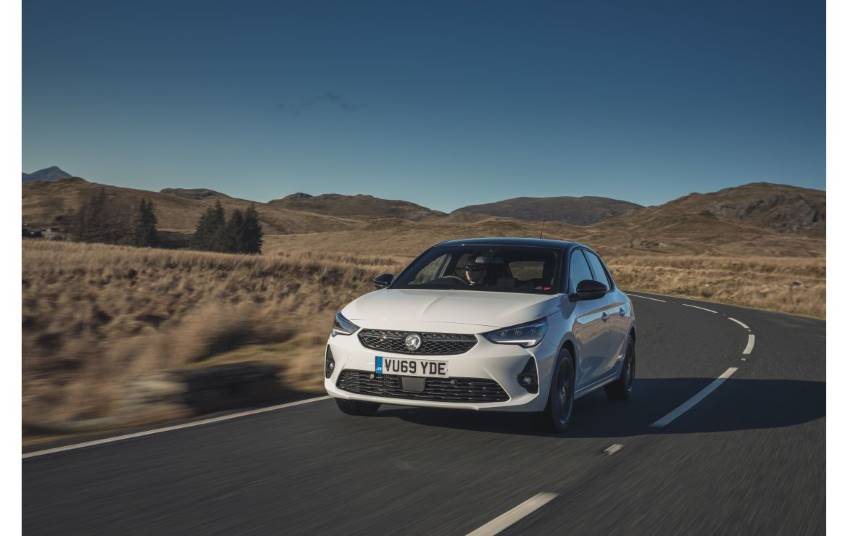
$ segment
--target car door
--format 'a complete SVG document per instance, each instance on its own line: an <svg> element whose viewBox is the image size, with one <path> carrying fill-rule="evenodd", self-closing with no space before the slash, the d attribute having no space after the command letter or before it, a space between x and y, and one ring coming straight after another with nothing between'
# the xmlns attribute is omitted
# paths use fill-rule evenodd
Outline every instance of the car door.
<svg viewBox="0 0 848 536"><path fill-rule="evenodd" d="M605 317L609 308L608 300L605 296L591 300L582 300L574 303L574 320L572 331L577 343L576 367L577 371L576 386L578 390L598 380L601 376L606 359L609 343L607 339L607 327ZM593 279L593 275L581 248L572 251L569 258L568 277L568 294L574 293L579 282L588 279Z"/></svg>
<svg viewBox="0 0 848 536"><path fill-rule="evenodd" d="M594 280L598 281L606 285L610 290L605 297L606 301L602 317L605 334L605 347L599 368L599 376L603 376L611 372L618 363L618 359L624 351L624 345L626 341L628 322L626 316L628 314L626 301L623 293L614 288L614 284L600 258L593 252L589 250L583 250L592 272Z"/></svg>

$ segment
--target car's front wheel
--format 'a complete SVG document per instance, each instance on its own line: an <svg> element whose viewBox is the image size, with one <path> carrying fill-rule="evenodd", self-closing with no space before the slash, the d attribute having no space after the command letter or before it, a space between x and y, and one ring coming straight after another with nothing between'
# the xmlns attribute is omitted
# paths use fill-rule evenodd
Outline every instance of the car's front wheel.
<svg viewBox="0 0 848 536"><path fill-rule="evenodd" d="M378 410L381 404L355 400L348 400L336 398L335 400L338 407L342 412L349 415L364 416L373 416Z"/></svg>
<svg viewBox="0 0 848 536"><path fill-rule="evenodd" d="M635 340L631 335L628 341L628 345L625 358L619 378L616 381L605 386L605 390L609 400L627 400L631 395L636 372L636 361Z"/></svg>
<svg viewBox="0 0 848 536"><path fill-rule="evenodd" d="M575 372L574 357L567 347L563 347L559 355L552 375L550 392L546 409L540 416L542 427L556 433L562 433L566 431L572 419L574 400Z"/></svg>

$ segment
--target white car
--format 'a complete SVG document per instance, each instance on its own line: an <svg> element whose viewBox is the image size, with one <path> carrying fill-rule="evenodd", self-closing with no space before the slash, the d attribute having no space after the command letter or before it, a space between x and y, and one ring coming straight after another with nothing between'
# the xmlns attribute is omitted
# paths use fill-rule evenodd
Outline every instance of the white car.
<svg viewBox="0 0 848 536"><path fill-rule="evenodd" d="M609 399L628 399L635 374L635 316L630 298L619 289L598 254L582 244L563 241L513 238L480 238L444 242L427 249L396 277L386 273L373 280L379 289L361 296L338 312L325 352L325 389L345 414L373 415L382 404L461 409L530 412L538 414L544 426L562 433L571 421L574 400L604 386Z"/></svg>

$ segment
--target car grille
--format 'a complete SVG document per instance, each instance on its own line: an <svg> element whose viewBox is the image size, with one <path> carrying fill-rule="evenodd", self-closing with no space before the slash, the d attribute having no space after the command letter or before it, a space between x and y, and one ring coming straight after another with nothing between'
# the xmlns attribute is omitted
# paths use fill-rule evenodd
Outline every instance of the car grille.
<svg viewBox="0 0 848 536"><path fill-rule="evenodd" d="M401 376L395 375L382 375L378 376L370 372L349 369L341 372L337 384L338 388L352 393L382 397L432 401L457 402L501 402L509 399L507 394L498 383L491 379L471 378L424 378L424 389L420 392L404 391L401 384Z"/></svg>
<svg viewBox="0 0 848 536"><path fill-rule="evenodd" d="M365 348L386 352L405 354L432 355L454 355L464 353L476 345L477 341L475 335L436 333L418 333L421 337L421 346L413 351L405 347L405 339L409 334L418 332L369 329L361 329L358 335L360 341Z"/></svg>

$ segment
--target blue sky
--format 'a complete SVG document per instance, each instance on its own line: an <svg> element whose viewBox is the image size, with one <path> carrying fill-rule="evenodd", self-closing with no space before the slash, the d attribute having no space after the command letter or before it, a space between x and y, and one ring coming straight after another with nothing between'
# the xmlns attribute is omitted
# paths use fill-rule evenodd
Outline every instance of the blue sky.
<svg viewBox="0 0 848 536"><path fill-rule="evenodd" d="M55 165L96 182L158 190L164 187L206 187L262 202L298 191L356 193L407 199L441 210L518 196L601 195L654 205L693 191L709 191L757 180L825 188L825 5L823 1L725 1L404 2L334 1L142 2L24 0L23 171Z"/></svg>

